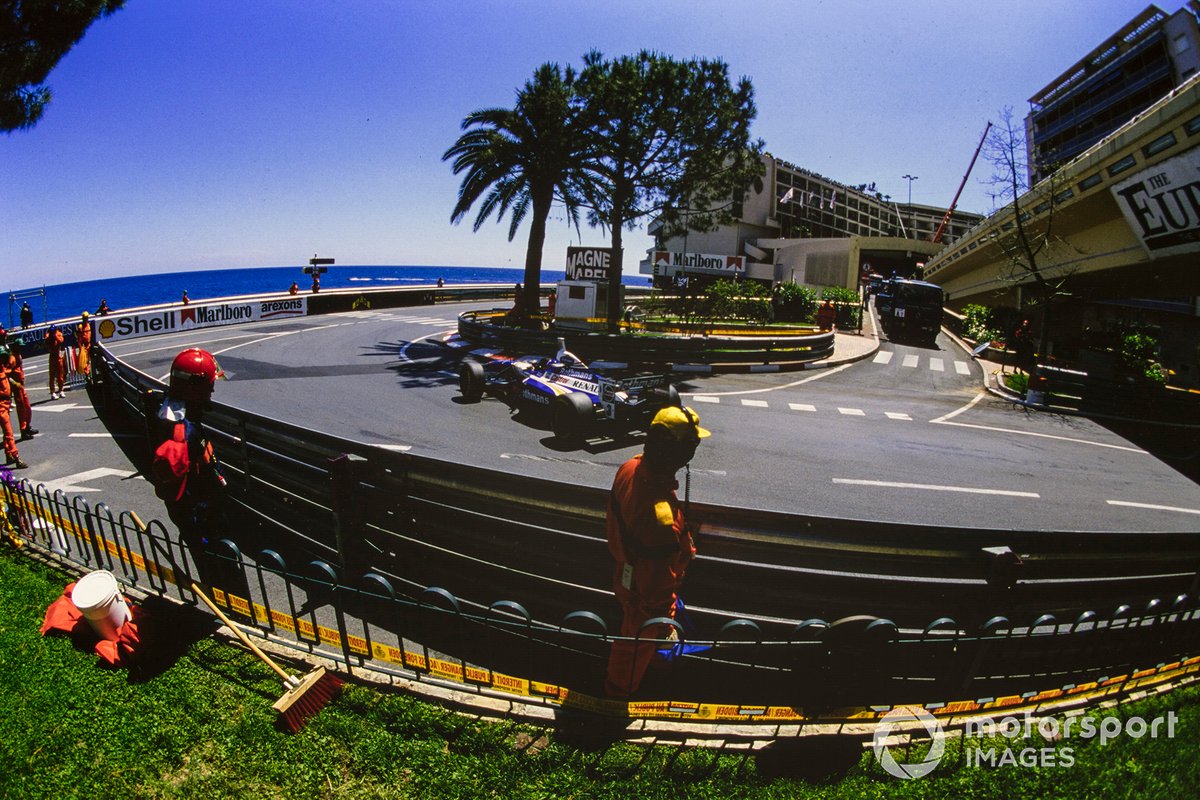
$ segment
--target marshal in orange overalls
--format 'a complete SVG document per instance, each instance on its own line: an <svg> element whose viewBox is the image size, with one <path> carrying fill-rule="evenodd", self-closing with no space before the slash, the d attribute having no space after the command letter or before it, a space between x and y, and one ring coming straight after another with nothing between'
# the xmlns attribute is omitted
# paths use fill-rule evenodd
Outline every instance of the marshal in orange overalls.
<svg viewBox="0 0 1200 800"><path fill-rule="evenodd" d="M613 589L624 613L619 634L623 637L641 637L644 641L615 640L611 648L605 685L606 694L611 697L626 697L637 690L659 644L653 640L667 639L674 630L668 625L653 625L642 631L643 622L658 617L674 617L677 592L681 588L686 569L695 552L675 490L678 486L673 473L655 470L638 455L623 464L616 475L610 496L607 529L608 546L614 561Z"/></svg>
<svg viewBox="0 0 1200 800"><path fill-rule="evenodd" d="M45 334L45 341L48 353L48 381L50 393L52 398L62 395L65 390L66 368L63 332L53 325Z"/></svg>
<svg viewBox="0 0 1200 800"><path fill-rule="evenodd" d="M81 322L76 326L75 335L75 364L77 373L90 377L90 349L92 341L92 329L89 319L89 315L86 311L81 314Z"/></svg>

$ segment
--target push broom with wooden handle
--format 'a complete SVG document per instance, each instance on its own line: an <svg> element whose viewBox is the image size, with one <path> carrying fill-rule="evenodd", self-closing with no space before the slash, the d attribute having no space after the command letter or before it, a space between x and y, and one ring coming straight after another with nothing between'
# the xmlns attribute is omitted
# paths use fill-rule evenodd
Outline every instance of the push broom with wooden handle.
<svg viewBox="0 0 1200 800"><path fill-rule="evenodd" d="M242 643L274 671L283 681L286 691L272 706L279 713L279 723L292 734L302 729L310 718L319 712L340 691L343 681L323 667L319 667L302 676L293 675L284 670L245 634L206 594L197 583L188 579L191 589L239 639ZM129 512L135 523L144 534L148 530L135 513ZM177 575L183 576L183 572L171 560L171 565Z"/></svg>

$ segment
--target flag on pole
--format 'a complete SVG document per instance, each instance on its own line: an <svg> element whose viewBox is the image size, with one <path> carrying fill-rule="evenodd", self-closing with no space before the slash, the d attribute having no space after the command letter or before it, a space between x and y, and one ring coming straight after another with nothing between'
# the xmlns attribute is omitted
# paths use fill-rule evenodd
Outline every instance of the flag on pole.
<svg viewBox="0 0 1200 800"><path fill-rule="evenodd" d="M779 202L781 205L785 204L791 200L794 195L794 188L789 188L787 192L780 198Z"/></svg>
<svg viewBox="0 0 1200 800"><path fill-rule="evenodd" d="M830 209L832 210L836 210L836 191L831 192Z"/></svg>

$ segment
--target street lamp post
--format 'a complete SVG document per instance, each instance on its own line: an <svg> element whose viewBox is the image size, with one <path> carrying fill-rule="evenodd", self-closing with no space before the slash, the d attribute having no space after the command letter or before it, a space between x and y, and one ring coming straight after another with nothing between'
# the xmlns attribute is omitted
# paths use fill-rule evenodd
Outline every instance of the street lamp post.
<svg viewBox="0 0 1200 800"><path fill-rule="evenodd" d="M915 215L912 209L912 182L920 177L907 174L901 177L908 181L908 203L910 214L911 227L912 227L915 239Z"/></svg>

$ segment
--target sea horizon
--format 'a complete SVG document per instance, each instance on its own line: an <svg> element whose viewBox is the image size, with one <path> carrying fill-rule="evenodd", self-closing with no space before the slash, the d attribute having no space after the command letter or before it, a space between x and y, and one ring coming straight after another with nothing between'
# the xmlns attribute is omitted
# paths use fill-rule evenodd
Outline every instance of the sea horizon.
<svg viewBox="0 0 1200 800"><path fill-rule="evenodd" d="M302 291L311 291L311 276L304 273L305 267L292 265L271 267L224 267L179 271L143 273L6 290L4 294L6 309L0 309L0 320L9 328L19 325L21 305L27 302L34 314L34 324L75 319L84 311L95 314L102 299L112 311L180 301L185 290L191 303L214 298L287 291L294 281ZM367 288L400 284L435 285L439 277L448 285L472 283L516 283L524 281L524 268L495 266L333 265L320 276L321 289ZM543 286L564 279L566 271L541 269L541 280ZM649 277L626 269L621 279L624 284L643 284Z"/></svg>

